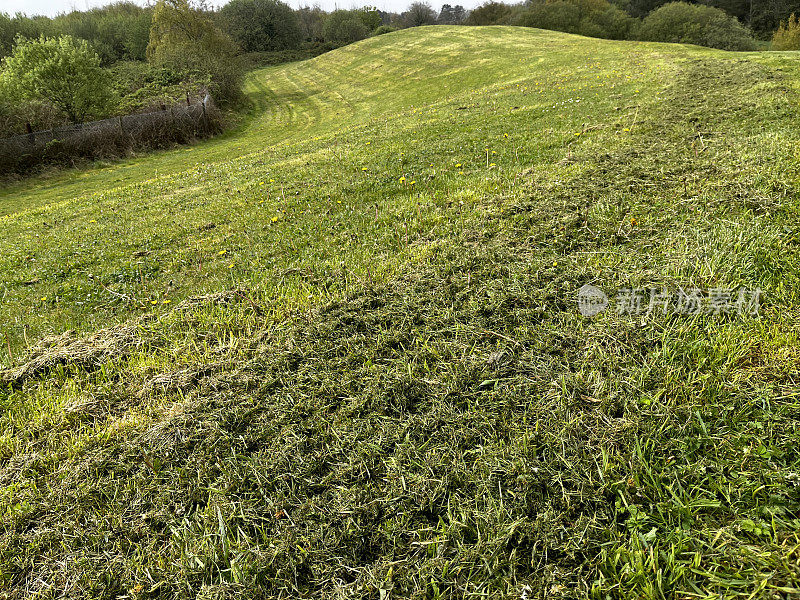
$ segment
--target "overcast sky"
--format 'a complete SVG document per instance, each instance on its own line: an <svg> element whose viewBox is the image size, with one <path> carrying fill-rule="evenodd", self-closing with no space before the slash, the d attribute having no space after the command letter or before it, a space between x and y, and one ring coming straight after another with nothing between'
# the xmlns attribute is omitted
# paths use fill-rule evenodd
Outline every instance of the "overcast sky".
<svg viewBox="0 0 800 600"><path fill-rule="evenodd" d="M84 10L88 8L110 4L109 0L0 0L0 12L12 13L23 12L29 15L40 14L53 16L61 12L68 12L72 10ZM355 6L370 5L376 6L382 10L392 12L401 12L414 0L379 0L372 2L367 1L339 0L284 0L291 6L295 8L307 5L319 4L323 9L330 10L337 8L351 8ZM448 3L453 5L460 4L469 10L481 4L485 0L436 0L430 2L435 11L439 11L441 4ZM228 0L209 0L208 5L219 7L225 4ZM134 0L137 4L144 5L148 4L147 0Z"/></svg>

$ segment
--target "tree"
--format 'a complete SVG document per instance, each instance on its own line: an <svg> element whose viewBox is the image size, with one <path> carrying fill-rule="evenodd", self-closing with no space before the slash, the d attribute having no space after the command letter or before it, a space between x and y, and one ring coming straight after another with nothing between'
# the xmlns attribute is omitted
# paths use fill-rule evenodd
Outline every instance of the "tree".
<svg viewBox="0 0 800 600"><path fill-rule="evenodd" d="M297 17L303 39L308 42L318 42L323 40L323 29L326 18L326 13L317 5L311 7L307 6L299 8L296 12Z"/></svg>
<svg viewBox="0 0 800 600"><path fill-rule="evenodd" d="M448 4L443 4L436 22L439 24L450 25L457 25L463 23L467 15L466 11L463 6L460 5L452 6Z"/></svg>
<svg viewBox="0 0 800 600"><path fill-rule="evenodd" d="M413 27L427 25L431 25L436 23L436 14L428 3L421 2L414 2L409 6L408 10L401 14L401 22L404 27Z"/></svg>
<svg viewBox="0 0 800 600"><path fill-rule="evenodd" d="M8 55L11 52L16 34L14 30L14 22L6 13L0 13L0 57Z"/></svg>
<svg viewBox="0 0 800 600"><path fill-rule="evenodd" d="M278 0L231 0L228 4L224 5L219 13L220 22L233 39L247 52L277 51L298 48L301 44L303 37L296 13L288 5Z"/></svg>
<svg viewBox="0 0 800 600"><path fill-rule="evenodd" d="M87 40L99 55L104 64L110 64L120 60L144 60L151 22L152 9L143 8L130 2L117 2L106 6L85 11L75 11L55 17L52 21L52 29L60 35L68 35Z"/></svg>
<svg viewBox="0 0 800 600"><path fill-rule="evenodd" d="M377 8L370 6L365 6L354 10L369 31L373 31L383 24L383 20L380 12Z"/></svg>
<svg viewBox="0 0 800 600"><path fill-rule="evenodd" d="M70 36L63 36L56 38L40 37L37 41L18 38L12 54L3 60L2 85L10 94L26 100L43 100L60 109L74 124L90 116L100 114L108 107L111 96L107 73L101 66L100 59L85 40L76 39Z"/></svg>
<svg viewBox="0 0 800 600"><path fill-rule="evenodd" d="M772 48L775 50L800 50L800 23L794 13L786 22L782 22L772 38Z"/></svg>
<svg viewBox="0 0 800 600"><path fill-rule="evenodd" d="M192 71L201 73L209 78L212 90L217 100L224 102L236 100L241 94L242 74L237 55L237 45L211 21L201 10L191 7L186 0L159 0L154 11L147 53L148 61L158 66L165 66L178 71Z"/></svg>
<svg viewBox="0 0 800 600"><path fill-rule="evenodd" d="M511 7L506 4L499 2L490 1L471 11L465 22L466 25L472 25L481 26L486 25L507 24L513 12Z"/></svg>
<svg viewBox="0 0 800 600"><path fill-rule="evenodd" d="M363 21L357 11L343 10L335 10L328 17L323 28L323 35L326 41L328 41L343 45L352 43L367 37L370 31Z"/></svg>
<svg viewBox="0 0 800 600"><path fill-rule="evenodd" d="M729 50L755 50L755 44L747 29L742 26L735 17L729 16L721 10L709 6L689 4L684 2L672 2L655 10L644 19L640 32L642 39L653 41L689 43Z"/></svg>

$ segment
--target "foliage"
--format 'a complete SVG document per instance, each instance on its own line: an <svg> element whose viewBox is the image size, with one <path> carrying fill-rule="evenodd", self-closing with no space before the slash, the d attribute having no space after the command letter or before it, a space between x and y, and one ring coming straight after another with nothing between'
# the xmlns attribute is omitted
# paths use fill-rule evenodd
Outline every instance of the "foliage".
<svg viewBox="0 0 800 600"><path fill-rule="evenodd" d="M0 12L0 57L10 54L13 48L14 42L17 38L33 39L37 39L41 37L53 37L57 35L53 27L51 19L41 16L35 16L31 17L21 14L17 14L12 17Z"/></svg>
<svg viewBox="0 0 800 600"><path fill-rule="evenodd" d="M29 39L37 39L42 36L53 37L68 35L88 41L94 50L100 57L104 66L119 60L144 60L146 47L148 42L152 9L143 8L131 2L117 2L100 8L95 8L85 11L74 11L51 18L41 16L29 17L19 14L13 17L0 13L0 56L9 54L17 36Z"/></svg>
<svg viewBox="0 0 800 600"><path fill-rule="evenodd" d="M366 6L355 9L355 12L370 32L381 26L383 22L381 14L377 8L370 6Z"/></svg>
<svg viewBox="0 0 800 600"><path fill-rule="evenodd" d="M491 0L478 7L471 11L464 22L465 25L483 26L488 25L507 24L513 13L512 8L507 4Z"/></svg>
<svg viewBox="0 0 800 600"><path fill-rule="evenodd" d="M87 11L75 11L55 17L52 22L52 28L56 32L87 40L100 56L104 64L110 64L119 60L144 60L149 37L152 14L152 9L144 8L130 2L117 2L100 8L94 8Z"/></svg>
<svg viewBox="0 0 800 600"><path fill-rule="evenodd" d="M296 15L303 39L307 42L320 42L324 40L323 35L323 28L328 15L318 6L310 7L306 6L300 8L296 11Z"/></svg>
<svg viewBox="0 0 800 600"><path fill-rule="evenodd" d="M530 4L521 16L519 23L524 26L573 33L577 33L581 18L580 8L574 3L567 0L555 0L548 2L539 2Z"/></svg>
<svg viewBox="0 0 800 600"><path fill-rule="evenodd" d="M56 38L41 37L37 40L18 40L11 55L5 58L2 72L3 88L22 99L48 102L60 109L73 123L101 113L108 108L111 99L107 74L100 65L100 59L90 48L87 42L67 36Z"/></svg>
<svg viewBox="0 0 800 600"><path fill-rule="evenodd" d="M158 66L164 66L177 71L202 73L210 77L212 96L222 103L236 101L241 96L242 70L236 56L237 50L235 43L224 33L201 11L190 6L186 0L160 0L155 7L147 52L148 60Z"/></svg>
<svg viewBox="0 0 800 600"><path fill-rule="evenodd" d="M323 36L325 40L342 45L352 43L365 38L369 35L370 31L357 10L336 10L328 15L323 28Z"/></svg>
<svg viewBox="0 0 800 600"><path fill-rule="evenodd" d="M762 34L769 32L770 34L794 12L800 11L800 0L705 0L702 4L723 10L729 15L736 17L740 22ZM633 16L642 18L658 8L666 4L669 0L623 0L625 4L624 8Z"/></svg>
<svg viewBox="0 0 800 600"><path fill-rule="evenodd" d="M400 15L400 24L404 27L413 27L436 24L436 14L427 2L415 1L410 4L407 10Z"/></svg>
<svg viewBox="0 0 800 600"><path fill-rule="evenodd" d="M729 50L755 50L755 45L749 33L735 18L725 14L722 10L706 6L689 4L684 2L671 2L654 11L644 19L640 33L642 39L653 41L688 43Z"/></svg>
<svg viewBox="0 0 800 600"><path fill-rule="evenodd" d="M286 4L278 0L232 0L221 8L218 14L220 24L245 52L268 52L299 48L303 40L303 35L295 12Z"/></svg>
<svg viewBox="0 0 800 600"><path fill-rule="evenodd" d="M611 39L627 39L631 37L638 22L618 7L604 0L556 0L542 1L534 0L527 3L518 21L522 25L579 34L592 37Z"/></svg>
<svg viewBox="0 0 800 600"><path fill-rule="evenodd" d="M374 30L373 35L381 35L397 31L397 28L387 25L382 25Z"/></svg>
<svg viewBox="0 0 800 600"><path fill-rule="evenodd" d="M170 68L137 61L121 61L109 68L114 90L119 99L113 114L120 115L138 112L156 110L162 106L169 106L183 103L188 95L195 101L203 97L211 82L208 76L197 72L186 72L176 71Z"/></svg>
<svg viewBox="0 0 800 600"><path fill-rule="evenodd" d="M772 48L775 50L800 50L800 23L794 13L786 22L782 22L772 38Z"/></svg>
<svg viewBox="0 0 800 600"><path fill-rule="evenodd" d="M436 20L437 24L448 25L458 25L463 23L467 17L467 11L460 5L443 4Z"/></svg>

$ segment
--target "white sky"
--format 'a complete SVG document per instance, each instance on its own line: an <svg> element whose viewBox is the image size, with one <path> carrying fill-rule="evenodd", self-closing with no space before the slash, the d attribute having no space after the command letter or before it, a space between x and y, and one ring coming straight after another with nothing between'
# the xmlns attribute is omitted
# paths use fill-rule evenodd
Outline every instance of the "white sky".
<svg viewBox="0 0 800 600"><path fill-rule="evenodd" d="M39 14L53 16L61 12L68 12L72 10L83 10L94 7L109 4L111 0L0 0L0 11L11 14L22 12L30 15ZM342 0L283 0L294 8L307 5L319 4L324 10L332 10L336 8L352 8L356 6L370 5L389 12L401 12L414 0L378 0L374 1ZM429 0L430 4L437 13L444 2L453 5L460 4L469 10L481 4L486 0ZM207 4L217 7L224 5L228 0L209 0ZM148 4L148 0L132 0L138 4L143 5Z"/></svg>

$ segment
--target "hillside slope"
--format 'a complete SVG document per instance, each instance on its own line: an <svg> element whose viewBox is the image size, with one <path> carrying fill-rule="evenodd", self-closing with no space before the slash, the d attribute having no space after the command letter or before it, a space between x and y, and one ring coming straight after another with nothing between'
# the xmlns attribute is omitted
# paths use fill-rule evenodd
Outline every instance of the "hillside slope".
<svg viewBox="0 0 800 600"><path fill-rule="evenodd" d="M526 29L434 27L383 35L308 61L255 72L247 86L261 113L234 135L92 171L64 174L6 189L0 201L1 322L8 352L0 394L0 597L204 598L257 597L443 598L448 597L770 598L800 594L800 373L798 290L798 58L791 54L735 54L682 46L604 41ZM588 282L610 293L633 288L761 289L763 301L756 315L579 314L576 291Z"/></svg>

